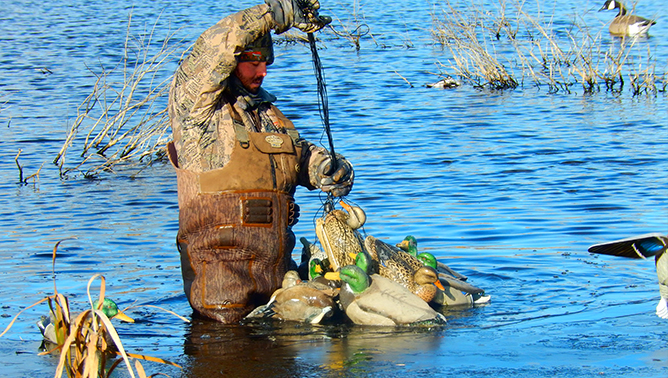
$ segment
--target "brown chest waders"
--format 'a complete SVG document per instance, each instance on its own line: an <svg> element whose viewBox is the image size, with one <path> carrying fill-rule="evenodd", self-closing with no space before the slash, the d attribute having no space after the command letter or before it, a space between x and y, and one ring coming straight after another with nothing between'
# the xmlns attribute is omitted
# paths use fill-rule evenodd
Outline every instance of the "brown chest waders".
<svg viewBox="0 0 668 378"><path fill-rule="evenodd" d="M295 239L290 227L296 222L299 212L293 196L297 184L302 147L294 142L299 138L291 123L277 109L273 108L278 115L286 121L288 134L248 132L235 121L236 142L230 160L223 168L197 173L178 168L177 152L171 142L168 147L171 162L176 167L179 204L179 228L177 243L180 254L185 293L193 309L203 315L225 323L237 322L258 305L266 303L274 291L281 286L281 281L288 268Z"/></svg>

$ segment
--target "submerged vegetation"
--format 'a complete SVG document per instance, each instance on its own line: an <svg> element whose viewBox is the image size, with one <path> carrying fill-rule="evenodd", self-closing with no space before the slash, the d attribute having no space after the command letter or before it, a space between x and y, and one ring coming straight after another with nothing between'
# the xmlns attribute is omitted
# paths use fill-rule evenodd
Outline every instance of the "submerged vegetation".
<svg viewBox="0 0 668 378"><path fill-rule="evenodd" d="M475 86L496 89L506 89L529 85L546 86L552 92L563 92L570 93L580 88L586 93L601 91L621 92L627 87L634 96L645 94L651 95L666 91L667 73L656 73L656 63L649 48L639 42L647 39L631 38L616 38L606 47L601 33L608 33L606 27L595 32L577 15L569 25L555 26L552 17L535 10L541 6L529 6L526 1L515 0L511 3L504 0L493 0L483 5L466 2L465 5L455 5L447 0L439 12L434 14L432 34L435 40L450 52L453 57L446 63L439 63L445 74L459 77Z"/></svg>

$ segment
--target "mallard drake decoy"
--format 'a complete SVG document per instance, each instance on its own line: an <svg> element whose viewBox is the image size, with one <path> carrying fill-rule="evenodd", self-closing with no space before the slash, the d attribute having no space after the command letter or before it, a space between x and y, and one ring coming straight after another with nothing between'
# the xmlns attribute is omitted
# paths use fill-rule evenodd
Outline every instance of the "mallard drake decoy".
<svg viewBox="0 0 668 378"><path fill-rule="evenodd" d="M441 277L443 273L444 273L461 281L465 281L469 278L456 272L446 265L436 260L436 258L431 254L427 252L418 253L417 242L415 237L411 235L407 235L400 243L396 244L400 249L416 257L425 265L434 267ZM436 267L433 266L435 263Z"/></svg>
<svg viewBox="0 0 668 378"><path fill-rule="evenodd" d="M273 318L288 321L295 321L316 324L320 323L325 317L331 316L334 310L334 302L333 298L338 294L338 289L313 281L302 281L296 271L289 271L285 274L281 289L275 291L268 303L253 310L246 318Z"/></svg>
<svg viewBox="0 0 668 378"><path fill-rule="evenodd" d="M363 248L363 242L361 234L356 230L361 227L366 220L366 216L361 208L357 207L353 207L342 201L340 202L346 211L335 209L326 214L323 218L316 219L316 234L327 256L332 271L334 271L344 266L354 264L353 256L360 252Z"/></svg>
<svg viewBox="0 0 668 378"><path fill-rule="evenodd" d="M36 323L45 341L55 344L58 344L55 327L53 323L54 321L54 316L51 312L49 316L41 316L39 321ZM100 309L109 319L115 318L127 322L134 323L134 320L118 309L117 305L111 298L105 298ZM94 308L98 308L99 301L94 301Z"/></svg>
<svg viewBox="0 0 668 378"><path fill-rule="evenodd" d="M436 292L433 302L438 304L451 306L460 305L482 304L490 301L491 296L485 295L484 290L465 282L468 278L456 272L446 265L438 261L431 253L425 252L420 253L417 248L418 243L414 236L408 235L396 246L413 256L417 256L418 260L426 266L431 266L437 270L440 281L445 288Z"/></svg>
<svg viewBox="0 0 668 378"><path fill-rule="evenodd" d="M656 308L656 315L664 319L668 319L668 258L663 258L666 254L668 242L668 237L658 233L652 233L643 235L595 245L589 247L588 251L592 253L611 255L632 258L646 259L648 257L654 256L661 298Z"/></svg>
<svg viewBox="0 0 668 378"><path fill-rule="evenodd" d="M350 265L341 268L338 272L328 272L325 278L344 281L339 296L341 304L348 317L356 324L385 326L426 324L433 325L445 324L446 320L443 315L435 311L425 302L416 296L406 288L392 281L377 274L368 275L363 269L355 265Z"/></svg>
<svg viewBox="0 0 668 378"><path fill-rule="evenodd" d="M607 0L603 6L599 11L619 9L618 15L613 19L609 27L609 32L614 35L619 36L636 36L646 34L652 25L656 24L655 20L650 20L636 15L628 14L626 9L622 3L616 0Z"/></svg>
<svg viewBox="0 0 668 378"><path fill-rule="evenodd" d="M415 257L392 245L388 244L369 235L365 239L364 244L366 249L373 260L377 261L379 274L407 288L426 302L430 302L436 294L437 288L444 290L444 289L438 278L438 274L435 269L425 266Z"/></svg>
<svg viewBox="0 0 668 378"><path fill-rule="evenodd" d="M321 262L328 261L325 252L321 250L318 246L308 241L304 236L299 239L303 246L302 249L301 261L298 267L299 276L303 280L310 280L310 271L312 268L312 261L317 260Z"/></svg>

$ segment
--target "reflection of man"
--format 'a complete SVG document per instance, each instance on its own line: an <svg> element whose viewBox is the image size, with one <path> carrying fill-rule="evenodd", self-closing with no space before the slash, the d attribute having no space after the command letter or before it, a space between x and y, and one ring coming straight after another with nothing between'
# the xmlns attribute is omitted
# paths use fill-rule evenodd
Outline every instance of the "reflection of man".
<svg viewBox="0 0 668 378"><path fill-rule="evenodd" d="M319 189L337 196L347 195L353 184L353 167L343 156L337 156L336 170L330 174L331 159L327 151L300 138L292 123L272 103L276 98L260 87L274 58L270 30L281 33L294 26L305 32L314 32L325 26L331 19L318 16L318 0L267 0L267 4L258 5L227 17L203 33L174 75L169 97L169 110L174 140L169 146L170 158L177 171L179 206L179 231L177 239L180 252L185 291L191 305L196 312L226 323L236 322L258 305L266 302L273 291L278 288L290 263L295 240L291 228L300 213L293 197L297 185Z"/></svg>

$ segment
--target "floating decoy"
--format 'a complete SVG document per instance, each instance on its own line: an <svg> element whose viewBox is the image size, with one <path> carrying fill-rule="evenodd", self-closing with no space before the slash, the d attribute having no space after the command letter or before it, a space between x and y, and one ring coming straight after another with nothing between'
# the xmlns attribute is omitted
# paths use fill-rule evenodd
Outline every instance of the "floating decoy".
<svg viewBox="0 0 668 378"><path fill-rule="evenodd" d="M437 263L435 268L438 272L440 276L445 273L460 281L465 281L469 278L456 272L446 265L440 262L438 262L432 254L427 254L428 252L419 253L417 247L418 243L415 237L411 235L408 235L399 243L396 246L413 256L416 256L424 264L425 262L429 264L428 266L432 266L434 260Z"/></svg>
<svg viewBox="0 0 668 378"><path fill-rule="evenodd" d="M619 9L618 15L614 18L609 26L609 31L612 35L621 36L636 36L646 34L651 26L657 23L653 20L650 20L636 15L628 14L626 9L622 3L616 0L607 0L603 6L599 11Z"/></svg>
<svg viewBox="0 0 668 378"><path fill-rule="evenodd" d="M454 88L460 86L460 83L453 78L448 76L436 82L430 84L426 84L426 87L431 88L445 89L450 88Z"/></svg>
<svg viewBox="0 0 668 378"><path fill-rule="evenodd" d="M55 344L58 344L55 327L53 323L54 321L54 316L52 312L47 316L41 316L39 321L36 323L45 341ZM117 304L109 298L105 298L100 309L109 319L115 318L127 322L134 323L134 320L119 310ZM94 308L98 308L99 301L94 301Z"/></svg>
<svg viewBox="0 0 668 378"><path fill-rule="evenodd" d="M282 287L274 292L268 303L253 310L246 318L273 318L288 321L294 321L315 324L320 323L323 319L332 315L335 307L333 298L338 294L338 290L327 285L312 281L302 281L296 271L288 271L285 275L282 283Z"/></svg>
<svg viewBox="0 0 668 378"><path fill-rule="evenodd" d="M419 259L424 265L434 267L437 271L441 282L445 289L438 291L433 299L434 303L451 306L460 305L468 305L488 303L491 299L491 296L485 294L484 290L465 282L468 278L456 272L446 265L440 262L431 254L427 252L420 253L417 248L418 243L414 236L408 235L396 246Z"/></svg>
<svg viewBox="0 0 668 378"><path fill-rule="evenodd" d="M656 315L664 319L668 319L668 258L664 258L668 243L668 237L658 233L652 233L643 235L595 245L589 247L588 251L592 253L611 255L629 258L644 259L654 256L656 269L658 278L661 298L656 308Z"/></svg>
<svg viewBox="0 0 668 378"><path fill-rule="evenodd" d="M355 324L384 326L407 325L441 325L446 323L445 317L431 308L428 304L416 296L406 288L389 279L376 274L368 275L363 269L356 265L350 265L341 268L338 272L329 272L324 276L328 279L344 281L339 295L340 301L345 313Z"/></svg>
<svg viewBox="0 0 668 378"><path fill-rule="evenodd" d="M436 294L438 289L445 290L440 281L436 270L430 267L424 265L415 257L392 245L388 244L369 235L365 239L364 243L366 250L373 260L377 261L379 274L407 288L426 302L432 301Z"/></svg>

